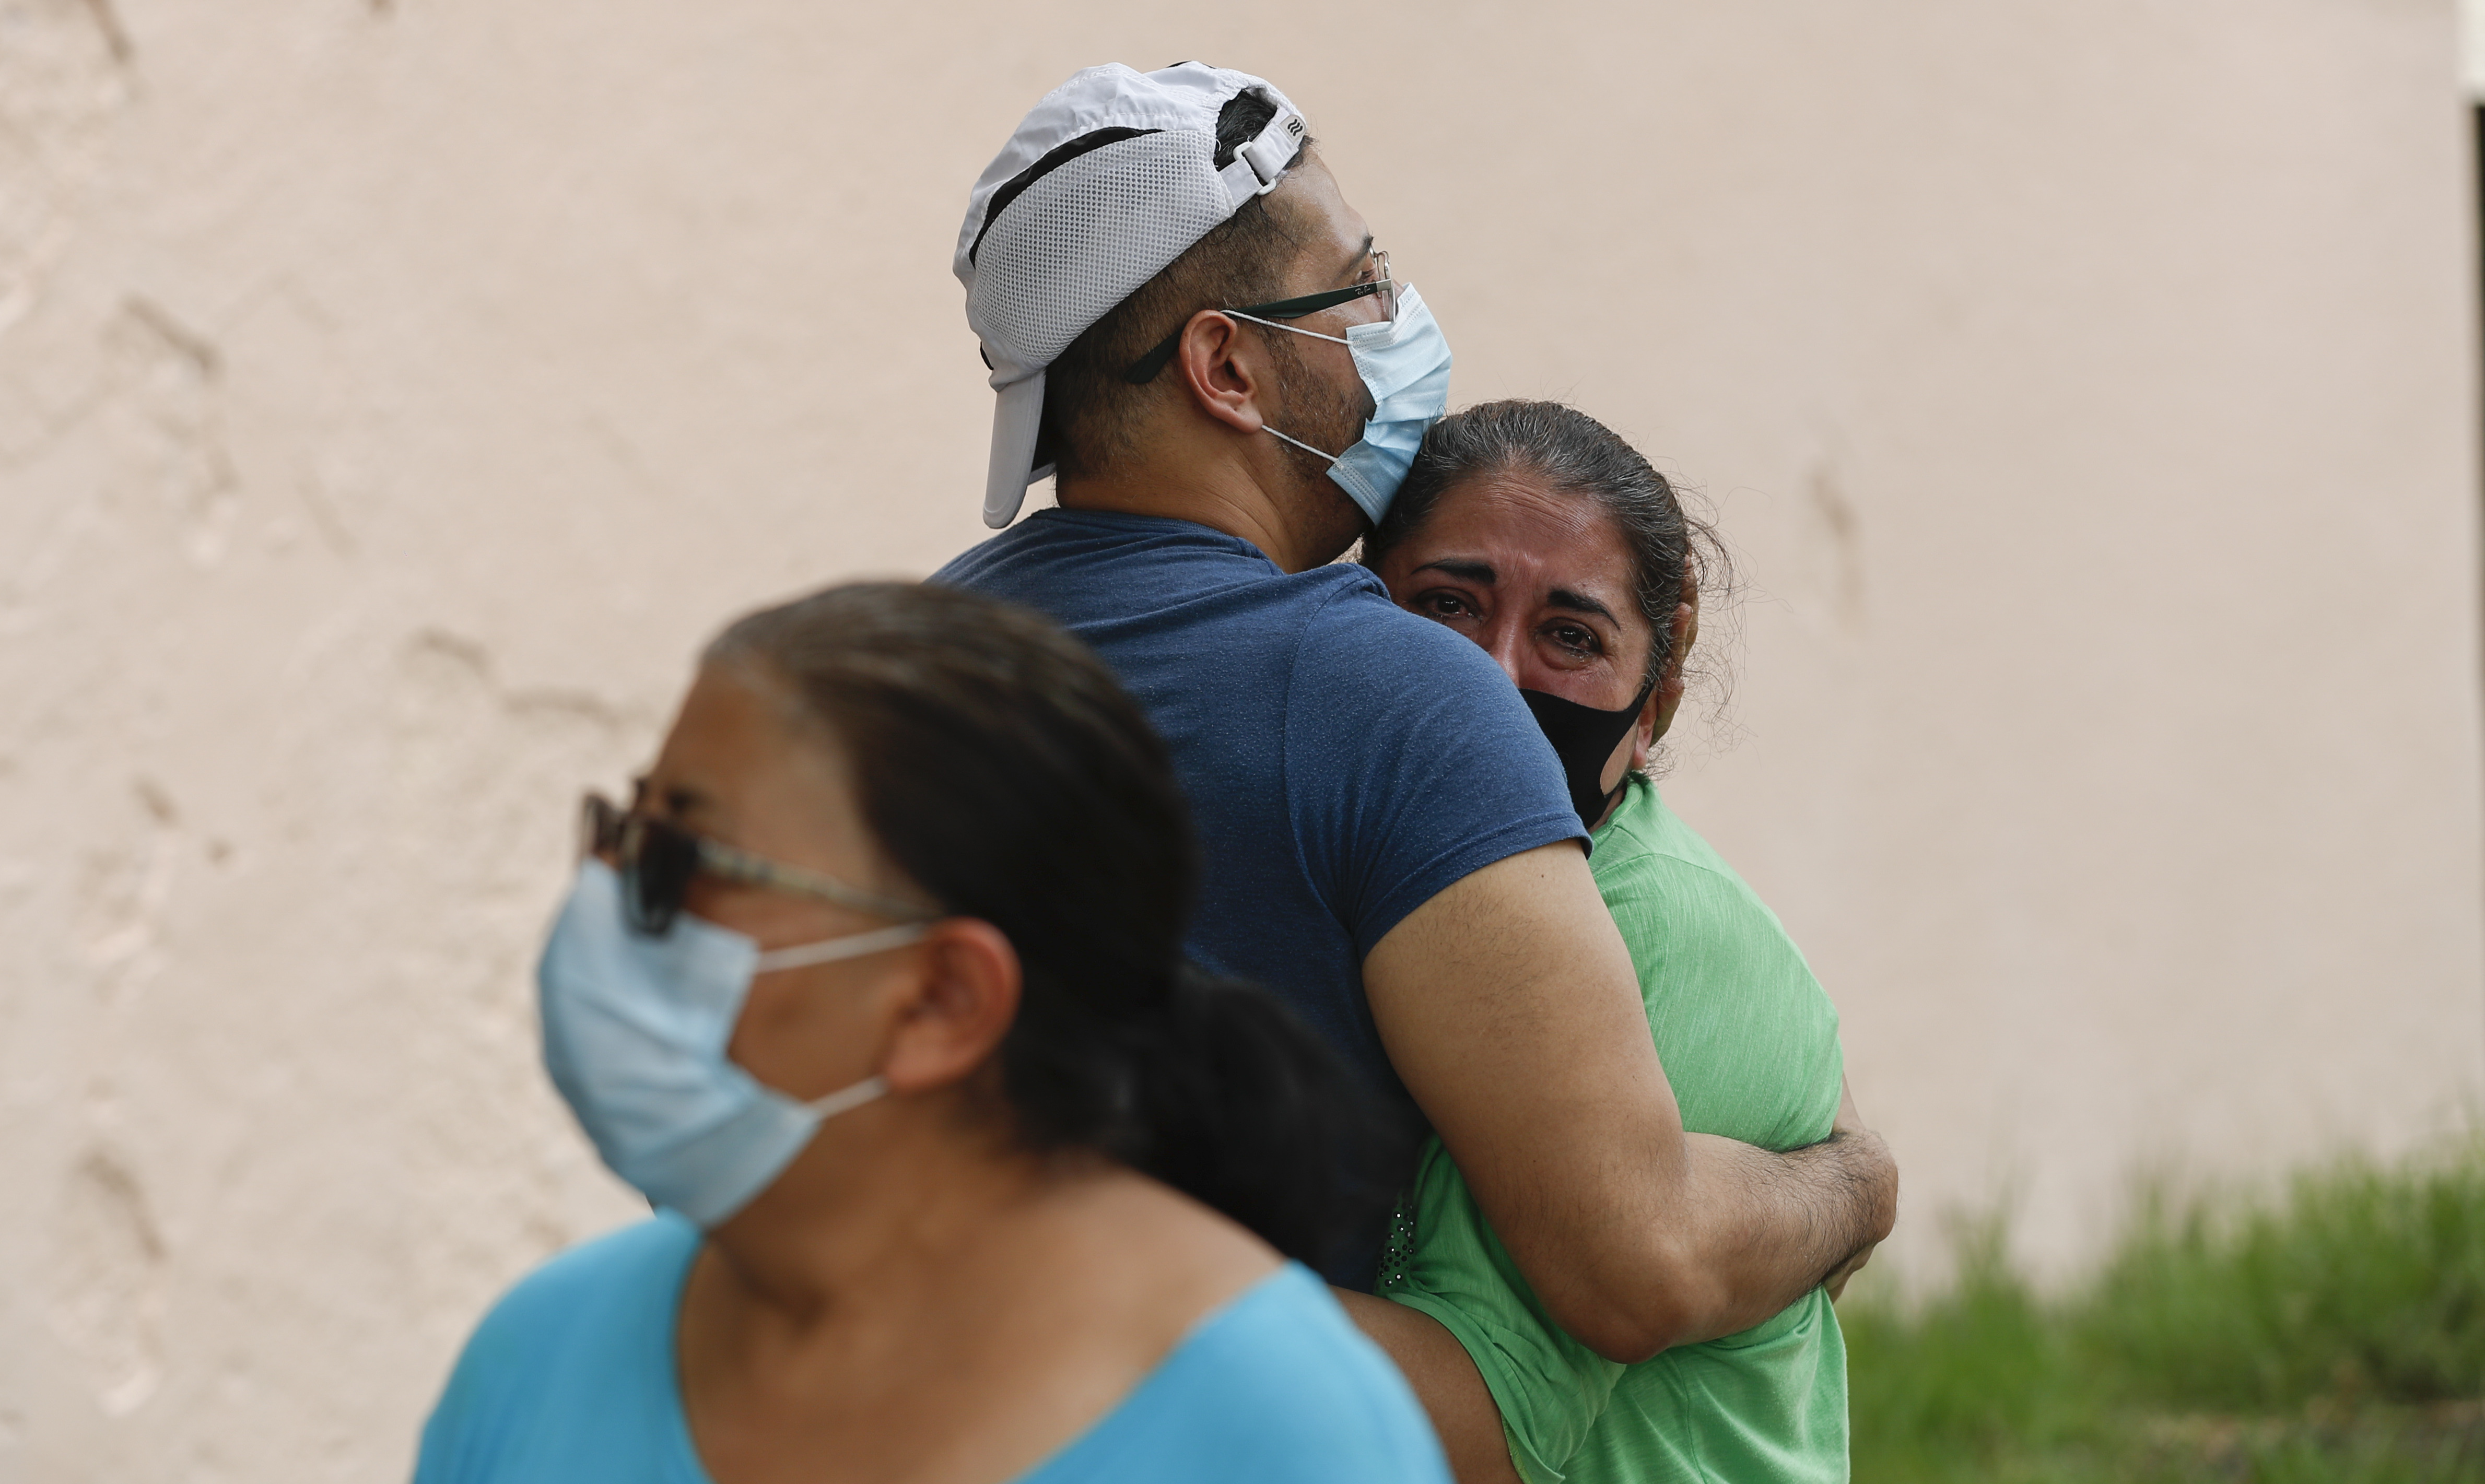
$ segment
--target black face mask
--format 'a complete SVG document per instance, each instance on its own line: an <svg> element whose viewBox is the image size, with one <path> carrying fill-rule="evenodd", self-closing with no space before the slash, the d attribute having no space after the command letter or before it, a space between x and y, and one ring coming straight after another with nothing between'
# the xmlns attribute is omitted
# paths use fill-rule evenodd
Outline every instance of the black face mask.
<svg viewBox="0 0 2485 1484"><path fill-rule="evenodd" d="M1653 687L1652 681L1628 707L1608 712L1586 706L1544 692L1522 688L1519 692L1563 766L1573 807L1591 830L1612 802L1612 793L1602 788L1602 772L1616 746L1634 725Z"/></svg>

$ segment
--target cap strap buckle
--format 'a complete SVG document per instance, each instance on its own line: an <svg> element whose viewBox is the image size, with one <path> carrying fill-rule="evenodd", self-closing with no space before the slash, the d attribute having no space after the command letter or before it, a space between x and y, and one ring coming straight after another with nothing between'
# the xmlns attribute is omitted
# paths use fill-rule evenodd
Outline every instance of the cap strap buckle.
<svg viewBox="0 0 2485 1484"><path fill-rule="evenodd" d="M1282 181L1288 167L1307 136L1307 124L1300 115L1290 108L1282 108L1257 137L1235 151L1235 161L1247 165L1258 182L1254 195L1265 195Z"/></svg>

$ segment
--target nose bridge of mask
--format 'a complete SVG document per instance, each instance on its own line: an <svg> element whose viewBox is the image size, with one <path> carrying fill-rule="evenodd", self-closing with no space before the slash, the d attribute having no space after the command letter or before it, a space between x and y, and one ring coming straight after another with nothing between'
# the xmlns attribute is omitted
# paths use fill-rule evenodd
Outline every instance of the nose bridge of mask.
<svg viewBox="0 0 2485 1484"><path fill-rule="evenodd" d="M1382 354L1397 348L1402 340L1409 341L1434 322L1420 295L1411 285L1402 286L1395 319L1352 327L1347 337L1358 370L1377 401L1382 403L1410 390L1445 367L1416 357L1392 357ZM1432 411L1434 418L1446 411L1446 378L1444 374L1440 406Z"/></svg>

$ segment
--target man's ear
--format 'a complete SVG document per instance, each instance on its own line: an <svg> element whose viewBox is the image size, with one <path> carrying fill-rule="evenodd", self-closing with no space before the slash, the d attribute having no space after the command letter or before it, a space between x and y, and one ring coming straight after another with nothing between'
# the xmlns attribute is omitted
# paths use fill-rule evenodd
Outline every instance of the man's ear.
<svg viewBox="0 0 2485 1484"><path fill-rule="evenodd" d="M1242 323L1217 310L1201 310L1185 325L1172 365L1186 392L1204 415L1241 433L1257 434L1263 426L1261 396L1272 384L1270 367L1258 337L1244 335Z"/></svg>
<svg viewBox="0 0 2485 1484"><path fill-rule="evenodd" d="M894 1092L924 1092L964 1080L992 1058L1014 1021L1023 987L1022 967L1011 943L997 928L979 920L954 917L933 924L917 950L922 976L895 1006L896 1017L880 1072Z"/></svg>

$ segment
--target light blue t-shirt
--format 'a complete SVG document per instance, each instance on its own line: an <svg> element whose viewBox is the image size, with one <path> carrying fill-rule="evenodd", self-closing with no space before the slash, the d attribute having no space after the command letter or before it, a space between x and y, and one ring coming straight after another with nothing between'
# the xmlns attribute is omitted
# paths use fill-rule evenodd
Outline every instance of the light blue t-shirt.
<svg viewBox="0 0 2485 1484"><path fill-rule="evenodd" d="M675 1374L675 1323L682 1288L702 1236L688 1220L667 1213L564 1253L521 1281L484 1318L467 1345L423 1434L416 1484L711 1484L693 1445ZM1107 1415L1015 1484L1450 1484L1439 1447L1410 1390L1383 1355L1354 1328L1317 1277L1292 1263L1199 1321L1174 1351Z"/></svg>

